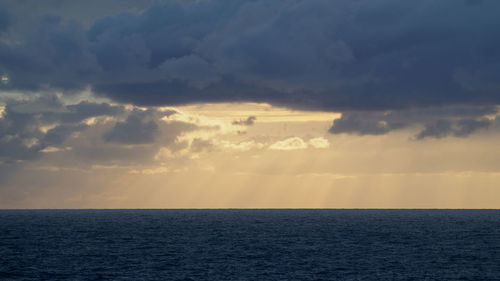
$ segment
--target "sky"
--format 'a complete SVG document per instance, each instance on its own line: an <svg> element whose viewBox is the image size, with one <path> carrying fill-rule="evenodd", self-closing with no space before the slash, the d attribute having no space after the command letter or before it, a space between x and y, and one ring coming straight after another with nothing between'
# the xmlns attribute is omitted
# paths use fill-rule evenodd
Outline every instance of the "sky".
<svg viewBox="0 0 500 281"><path fill-rule="evenodd" d="M0 4L0 208L427 208L500 208L500 36L500 1L493 0L402 1L398 0L163 0L85 0L4 0Z"/></svg>

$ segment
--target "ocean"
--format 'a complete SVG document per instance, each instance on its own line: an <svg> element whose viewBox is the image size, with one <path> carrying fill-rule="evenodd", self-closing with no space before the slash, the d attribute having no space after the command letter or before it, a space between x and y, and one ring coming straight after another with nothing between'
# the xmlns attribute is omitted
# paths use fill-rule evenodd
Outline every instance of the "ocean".
<svg viewBox="0 0 500 281"><path fill-rule="evenodd" d="M223 209L219 210L0 210L0 280L6 280L500 280L500 210L494 210L297 210L256 210Z"/></svg>

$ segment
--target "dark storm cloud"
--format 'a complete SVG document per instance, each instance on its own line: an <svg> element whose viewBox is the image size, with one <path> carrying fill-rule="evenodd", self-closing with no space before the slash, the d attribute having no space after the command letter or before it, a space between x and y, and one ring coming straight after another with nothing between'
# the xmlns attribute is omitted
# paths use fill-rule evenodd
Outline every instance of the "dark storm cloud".
<svg viewBox="0 0 500 281"><path fill-rule="evenodd" d="M63 144L67 137L76 132L82 131L88 128L89 126L85 124L73 124L69 125L65 124L66 125L61 125L54 127L56 128L51 129L43 136L42 143L46 145L47 147L48 145L57 146Z"/></svg>
<svg viewBox="0 0 500 281"><path fill-rule="evenodd" d="M157 123L151 118L151 114L149 112L135 111L128 115L127 119L123 122L117 122L114 127L103 135L103 139L106 141L124 144L146 144L154 142L159 130Z"/></svg>
<svg viewBox="0 0 500 281"><path fill-rule="evenodd" d="M59 167L79 167L83 169L88 169L95 165L121 167L152 164L156 163L156 156L161 149L167 149L174 153L187 147L188 143L179 139L184 133L200 129L196 124L163 119L177 113L171 110L163 111L153 109L145 110L134 109L110 118L103 122L97 122L76 136L67 140L64 145L72 148L44 155L43 162Z"/></svg>
<svg viewBox="0 0 500 281"><path fill-rule="evenodd" d="M424 126L424 129L417 134L415 138L420 140L428 137L439 138L446 137L452 135L456 137L466 137L475 132L481 129L486 129L496 122L485 118L488 115L493 115L497 114L497 108L494 106L487 106L481 107L478 106L474 107L458 107L436 108L417 109L380 112L346 112L342 114L341 118L335 119L329 132L333 134L345 133L363 135L375 135L384 134L394 130L406 128L416 125Z"/></svg>
<svg viewBox="0 0 500 281"><path fill-rule="evenodd" d="M62 122L69 122L73 123L82 121L90 117L101 116L106 115L110 116L114 116L120 114L124 112L124 108L120 106L112 105L105 103L96 103L84 101L77 104L69 105L66 106L67 111L59 114L59 119Z"/></svg>
<svg viewBox="0 0 500 281"><path fill-rule="evenodd" d="M91 165L95 163L136 163L153 157L161 147L167 147L173 151L181 149L184 144L177 143L177 138L184 133L200 128L197 125L173 120L161 120L177 113L173 110L166 110L150 109L146 110L134 109L126 109L122 106L84 101L74 104L65 104L57 95L40 95L42 96L23 99L6 99L3 111L0 117L0 170L16 166L19 161L38 159L42 152L48 152L52 155L63 155L55 162L70 165L78 165L73 160L78 158L82 165ZM98 120L88 119L101 116L106 117ZM135 148L130 145L140 145Z"/></svg>
<svg viewBox="0 0 500 281"><path fill-rule="evenodd" d="M87 118L101 116L113 116L123 112L123 107L119 106L114 106L104 103L100 104L87 102L82 102L72 105L64 105L58 97L54 95L49 95L33 99L23 100L8 100L5 106L3 115L0 119L0 161L9 162L20 160L27 160L36 158L43 149L53 146L56 147L62 144L71 134L85 130L89 126L80 122Z"/></svg>
<svg viewBox="0 0 500 281"><path fill-rule="evenodd" d="M434 122L426 125L424 129L419 133L416 136L417 139L422 139L428 137L440 138L445 137L449 135L453 132L453 128L452 127L453 123L451 121L447 120L438 120Z"/></svg>
<svg viewBox="0 0 500 281"><path fill-rule="evenodd" d="M3 32L5 32L10 24L11 20L11 18L10 14L4 7L0 6L0 34Z"/></svg>
<svg viewBox="0 0 500 281"><path fill-rule="evenodd" d="M465 137L480 129L485 129L491 126L492 122L488 119L482 119L478 120L470 119L462 119L457 122L457 128L453 133L455 136L460 137Z"/></svg>
<svg viewBox="0 0 500 281"><path fill-rule="evenodd" d="M414 137L419 140L430 137L433 138L441 138L446 137L452 135L456 137L466 137L475 132L482 129L486 129L492 125L493 121L486 119L481 119L477 120L473 119L464 119L453 122L449 120L442 120L437 120L432 123L426 124L425 128Z"/></svg>
<svg viewBox="0 0 500 281"><path fill-rule="evenodd" d="M368 134L375 135L384 134L390 131L395 127L393 123L389 123L382 120L361 118L357 114L343 113L341 118L334 120L333 126L331 127L330 132L334 134L341 133L355 133L361 135Z"/></svg>
<svg viewBox="0 0 500 281"><path fill-rule="evenodd" d="M9 40L9 36L0 43L0 72L9 74L9 84L1 86L6 89L19 90L39 90L49 88L56 88L63 89L69 92L77 90L82 90L99 71L99 67L94 56L89 50L89 46L84 31L80 25L74 22L68 23L62 22L60 17L55 15L46 15L24 33L22 38Z"/></svg>
<svg viewBox="0 0 500 281"><path fill-rule="evenodd" d="M231 0L227 1L172 1L154 4L148 8L149 2L140 2L135 7L124 7L125 14L112 9L93 17L91 11L99 6L85 7L81 16L74 12L78 2L62 1L68 14L56 9L54 15L32 16L30 28L11 27L14 31L0 41L0 72L8 74L10 78L8 85L2 85L5 89L32 90L56 88L71 92L89 85L98 93L119 101L143 105L159 105L204 102L255 101L297 108L346 111L351 110L380 110L453 105L483 105L500 103L500 21L500 1L445 0L436 2L431 0L415 1L384 0L364 1L341 0L337 1L322 0L256 1ZM15 9L23 4L7 2L7 10L13 10L12 22L22 25L23 19ZM43 15L51 9L40 9ZM386 130L378 127L375 132Z"/></svg>

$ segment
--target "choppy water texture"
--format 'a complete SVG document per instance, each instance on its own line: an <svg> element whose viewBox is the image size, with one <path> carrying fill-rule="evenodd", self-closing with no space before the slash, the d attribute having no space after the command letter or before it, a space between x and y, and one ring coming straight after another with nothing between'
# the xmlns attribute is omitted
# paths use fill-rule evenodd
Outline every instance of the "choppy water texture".
<svg viewBox="0 0 500 281"><path fill-rule="evenodd" d="M500 211L479 210L219 210L38 210L34 211L0 211L0 279L11 280L282 280L327 280L454 279L500 279Z"/></svg>

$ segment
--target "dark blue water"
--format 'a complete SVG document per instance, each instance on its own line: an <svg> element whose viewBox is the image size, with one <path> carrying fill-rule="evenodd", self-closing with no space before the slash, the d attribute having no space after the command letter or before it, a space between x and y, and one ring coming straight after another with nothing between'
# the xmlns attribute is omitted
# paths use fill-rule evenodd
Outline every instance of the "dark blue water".
<svg viewBox="0 0 500 281"><path fill-rule="evenodd" d="M500 280L500 211L489 210L186 210L38 210L34 211L0 211L0 279L5 280L276 280L358 280L425 279L470 280L475 279Z"/></svg>

